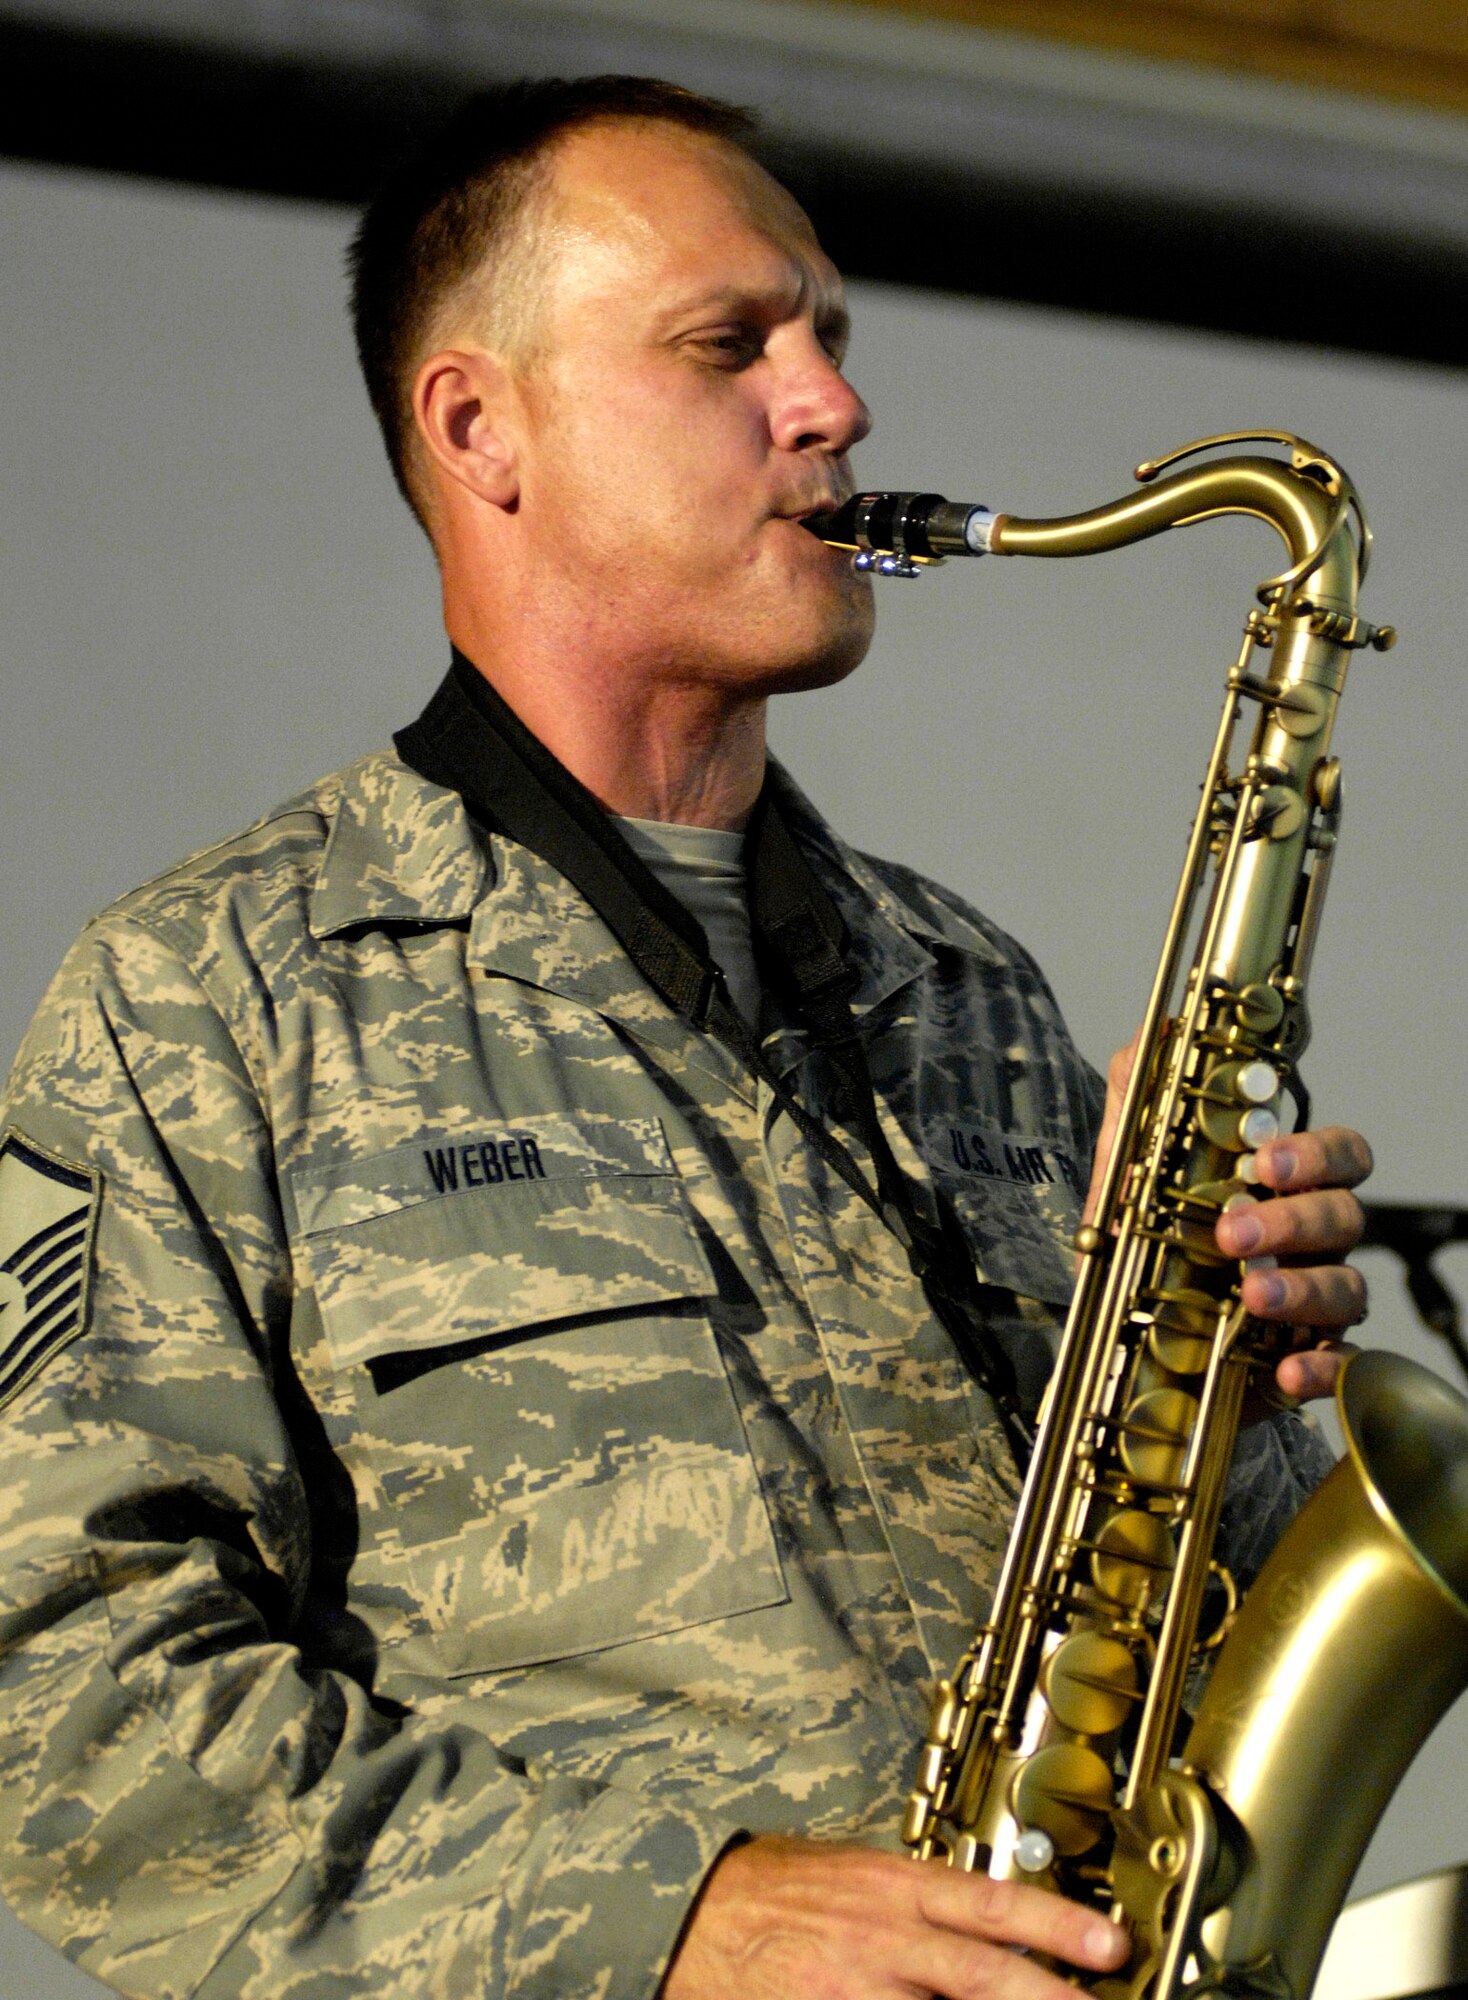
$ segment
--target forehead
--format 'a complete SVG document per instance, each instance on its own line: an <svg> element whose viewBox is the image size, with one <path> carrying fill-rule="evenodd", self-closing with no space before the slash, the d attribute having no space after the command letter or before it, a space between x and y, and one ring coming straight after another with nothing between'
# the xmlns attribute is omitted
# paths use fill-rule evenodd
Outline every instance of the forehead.
<svg viewBox="0 0 1468 2000"><path fill-rule="evenodd" d="M675 304L681 291L706 286L813 295L817 304L841 301L840 276L822 250L806 216L789 192L739 149L715 137L660 121L619 121L583 128L562 141L551 158L551 302L572 311L581 305L656 310Z"/></svg>

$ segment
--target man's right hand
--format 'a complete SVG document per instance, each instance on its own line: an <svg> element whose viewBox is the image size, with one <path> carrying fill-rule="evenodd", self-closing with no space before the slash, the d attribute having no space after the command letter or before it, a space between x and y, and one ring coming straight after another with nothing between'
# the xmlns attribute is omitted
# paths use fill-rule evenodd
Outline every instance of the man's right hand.
<svg viewBox="0 0 1468 2000"><path fill-rule="evenodd" d="M1076 2000L1075 1988L1013 1948L1024 1947L1095 1973L1115 1971L1126 1959L1126 1935L1100 1914L1028 1885L1007 1883L854 1845L834 1845L766 1835L726 1851L709 1875L660 1990L660 2000L965 2000Z"/></svg>

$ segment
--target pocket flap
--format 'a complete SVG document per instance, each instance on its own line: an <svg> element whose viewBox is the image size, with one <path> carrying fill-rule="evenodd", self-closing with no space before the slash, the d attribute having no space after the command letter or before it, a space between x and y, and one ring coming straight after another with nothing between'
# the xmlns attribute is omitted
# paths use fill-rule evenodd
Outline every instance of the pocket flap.
<svg viewBox="0 0 1468 2000"><path fill-rule="evenodd" d="M932 1120L925 1134L925 1151L936 1178L952 1200L974 1248L983 1281L1058 1307L1067 1304L1074 1287L1074 1234L1081 1217L1080 1169L1072 1154L1059 1146L968 1122Z"/></svg>
<svg viewBox="0 0 1468 2000"><path fill-rule="evenodd" d="M658 1122L548 1116L518 1120L513 1127L434 1136L368 1159L305 1172L294 1183L304 1248L334 1364L347 1369L386 1355L474 1341L554 1321L715 1294L717 1288Z"/></svg>
<svg viewBox="0 0 1468 2000"><path fill-rule="evenodd" d="M300 1229L307 1235L340 1228L447 1195L489 1187L508 1189L523 1183L649 1175L672 1176L677 1173L660 1123L655 1119L576 1118L548 1113L504 1123L478 1122L450 1132L430 1129L411 1142L368 1157L297 1170L292 1179Z"/></svg>

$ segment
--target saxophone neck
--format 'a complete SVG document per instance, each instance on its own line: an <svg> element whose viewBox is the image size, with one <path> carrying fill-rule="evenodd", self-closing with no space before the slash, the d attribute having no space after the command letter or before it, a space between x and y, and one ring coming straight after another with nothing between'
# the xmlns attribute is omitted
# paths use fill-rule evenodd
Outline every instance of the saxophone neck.
<svg viewBox="0 0 1468 2000"><path fill-rule="evenodd" d="M981 504L950 501L935 493L868 492L855 495L833 512L808 516L803 525L830 545L851 550L857 570L880 577L910 577L950 556L995 554L1064 557L1098 554L1198 521L1234 514L1260 519L1276 529L1287 548L1288 568L1260 586L1259 597L1272 616L1327 612L1339 622L1344 647L1376 640L1356 637L1353 624L1358 589L1368 564L1371 536L1356 489L1338 461L1289 432L1248 432L1203 439L1135 469L1141 490L1085 512L1042 520L997 512ZM1287 445L1289 458L1233 453L1174 470L1201 453L1257 441Z"/></svg>
<svg viewBox="0 0 1468 2000"><path fill-rule="evenodd" d="M1278 608L1310 581L1309 599L1337 611L1354 612L1359 586L1369 561L1370 533L1355 486L1339 462L1291 433L1229 433L1198 441L1135 469L1142 489L1084 513L1049 519L1031 519L1007 514L998 516L989 542L994 552L1010 555L1079 556L1109 551L1172 529L1231 514L1259 519L1277 530L1288 552L1289 568L1260 586L1260 600ZM1290 446L1290 459L1234 453L1172 471L1198 454L1232 444L1270 440Z"/></svg>

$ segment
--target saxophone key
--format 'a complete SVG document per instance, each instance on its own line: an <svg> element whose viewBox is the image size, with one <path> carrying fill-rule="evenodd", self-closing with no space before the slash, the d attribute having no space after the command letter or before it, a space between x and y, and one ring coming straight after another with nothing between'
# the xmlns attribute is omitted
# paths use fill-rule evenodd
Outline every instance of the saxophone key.
<svg viewBox="0 0 1468 2000"><path fill-rule="evenodd" d="M1170 1374L1182 1376L1201 1375L1206 1368L1214 1345L1221 1307L1216 1297L1195 1287L1177 1287L1151 1294L1152 1319L1146 1334L1146 1348L1152 1359Z"/></svg>
<svg viewBox="0 0 1468 2000"><path fill-rule="evenodd" d="M1113 1801L1113 1778L1109 1762L1088 1746L1075 1743L1052 1743L1037 1751L1020 1769L1011 1788L1010 1807L1022 1828L1043 1831L1059 1854L1070 1858L1087 1852L1101 1839Z"/></svg>
<svg viewBox="0 0 1468 2000"><path fill-rule="evenodd" d="M1158 1388L1141 1395L1132 1405L1118 1429L1120 1457L1127 1470L1138 1484L1152 1488L1171 1489L1180 1478L1200 1409L1196 1399L1178 1388Z"/></svg>
<svg viewBox="0 0 1468 2000"><path fill-rule="evenodd" d="M1112 1516L1100 1531L1091 1551L1092 1580L1106 1598L1128 1609L1143 1610L1154 1601L1176 1564L1176 1551L1171 1530L1159 1516L1137 1509L1126 1509Z"/></svg>
<svg viewBox="0 0 1468 2000"><path fill-rule="evenodd" d="M1252 1154L1279 1135L1280 1127L1277 1112L1270 1106L1254 1106L1244 1113L1238 1124L1238 1137L1243 1150Z"/></svg>
<svg viewBox="0 0 1468 2000"><path fill-rule="evenodd" d="M1240 1168L1236 1166L1233 1174L1230 1178L1204 1181L1178 1191L1176 1197L1181 1207L1207 1210L1212 1216L1221 1213L1245 1188Z"/></svg>
<svg viewBox="0 0 1468 2000"><path fill-rule="evenodd" d="M947 1746L942 1743L929 1742L920 1754L916 1784L916 1788L931 1798L938 1796L945 1776L948 1758Z"/></svg>
<svg viewBox="0 0 1468 2000"><path fill-rule="evenodd" d="M1233 1001L1234 1011L1241 1026L1249 1033L1262 1036L1270 1034L1279 1026L1284 1014L1285 1000L1278 988L1265 981L1256 981L1248 984L1239 991Z"/></svg>
<svg viewBox="0 0 1468 2000"><path fill-rule="evenodd" d="M1041 1689L1055 1719L1064 1727L1086 1737L1106 1737L1121 1729L1136 1702L1141 1700L1138 1663L1130 1649L1119 1641L1093 1629L1073 1632L1047 1657L1040 1678Z"/></svg>
<svg viewBox="0 0 1468 2000"><path fill-rule="evenodd" d="M1014 1843L1013 1854L1015 1865L1026 1875L1039 1875L1049 1870L1055 1858L1055 1846L1050 1836L1038 1827L1031 1827L1022 1832Z"/></svg>
<svg viewBox="0 0 1468 2000"><path fill-rule="evenodd" d="M1261 1059L1220 1063L1208 1073L1197 1090L1198 1122L1205 1137L1221 1150L1251 1153L1278 1131L1277 1106L1281 1080L1277 1069Z"/></svg>
<svg viewBox="0 0 1468 2000"><path fill-rule="evenodd" d="M952 1747L961 1717L961 1703L954 1681L943 1679L936 1684L931 1704L929 1723L929 1743Z"/></svg>
<svg viewBox="0 0 1468 2000"><path fill-rule="evenodd" d="M1274 842L1281 842L1294 836L1305 823L1308 810L1306 802L1299 792L1285 784L1270 784L1254 796L1248 820L1246 837L1251 840L1265 838Z"/></svg>

